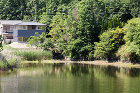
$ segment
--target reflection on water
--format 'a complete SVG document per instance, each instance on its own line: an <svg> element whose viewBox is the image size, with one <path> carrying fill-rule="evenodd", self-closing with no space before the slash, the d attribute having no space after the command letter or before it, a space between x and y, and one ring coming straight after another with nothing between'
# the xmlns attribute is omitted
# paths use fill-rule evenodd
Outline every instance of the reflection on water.
<svg viewBox="0 0 140 93"><path fill-rule="evenodd" d="M140 80L140 69L138 68L121 68L109 66L96 66L92 65L76 64L27 64L22 66L24 68L19 69L15 72L10 74L1 74L0 77L0 93L140 93L140 86L139 88Z"/></svg>

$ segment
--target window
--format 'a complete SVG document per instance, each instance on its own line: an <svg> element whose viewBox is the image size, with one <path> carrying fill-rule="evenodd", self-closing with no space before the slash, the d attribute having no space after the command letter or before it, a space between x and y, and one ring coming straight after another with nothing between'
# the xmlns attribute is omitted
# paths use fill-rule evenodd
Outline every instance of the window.
<svg viewBox="0 0 140 93"><path fill-rule="evenodd" d="M26 26L23 26L24 31L26 28Z"/></svg>
<svg viewBox="0 0 140 93"><path fill-rule="evenodd" d="M38 26L38 29L41 30L45 30L46 27L44 26Z"/></svg>
<svg viewBox="0 0 140 93"><path fill-rule="evenodd" d="M21 42L23 41L22 37L18 37L18 41Z"/></svg>
<svg viewBox="0 0 140 93"><path fill-rule="evenodd" d="M7 39L13 39L13 36L6 36Z"/></svg>
<svg viewBox="0 0 140 93"><path fill-rule="evenodd" d="M36 26L32 26L34 25L30 26L29 24L28 29L29 30L36 30Z"/></svg>
<svg viewBox="0 0 140 93"><path fill-rule="evenodd" d="M23 41L26 42L28 39L28 37L23 37Z"/></svg>
<svg viewBox="0 0 140 93"><path fill-rule="evenodd" d="M18 41L21 42L27 42L28 38L29 37L18 37Z"/></svg>
<svg viewBox="0 0 140 93"><path fill-rule="evenodd" d="M32 29L35 30L36 28L36 26L32 26Z"/></svg>
<svg viewBox="0 0 140 93"><path fill-rule="evenodd" d="M8 32L13 32L14 26L10 26L10 31Z"/></svg>

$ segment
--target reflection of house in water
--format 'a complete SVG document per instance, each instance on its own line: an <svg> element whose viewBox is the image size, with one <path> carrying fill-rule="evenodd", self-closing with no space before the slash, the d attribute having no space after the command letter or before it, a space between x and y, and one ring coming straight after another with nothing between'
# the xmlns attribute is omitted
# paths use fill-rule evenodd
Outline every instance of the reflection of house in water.
<svg viewBox="0 0 140 93"><path fill-rule="evenodd" d="M17 89L18 89L18 79L17 81L15 75L14 77L8 78L4 77L6 78L2 78L0 83L1 85L1 89L0 93L14 93L12 92L17 93L19 93Z"/></svg>
<svg viewBox="0 0 140 93"><path fill-rule="evenodd" d="M38 88L38 79L36 78L37 79L30 78L26 76L22 77L24 76L18 76L14 75L16 76L10 76L2 78L0 84L1 84L0 93L39 93Z"/></svg>

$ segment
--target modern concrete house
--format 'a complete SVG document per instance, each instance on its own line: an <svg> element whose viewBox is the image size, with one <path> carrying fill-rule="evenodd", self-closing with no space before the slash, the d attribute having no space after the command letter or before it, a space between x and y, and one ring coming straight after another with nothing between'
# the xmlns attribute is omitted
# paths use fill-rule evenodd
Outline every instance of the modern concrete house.
<svg viewBox="0 0 140 93"><path fill-rule="evenodd" d="M43 24L35 22L23 22L20 20L0 20L0 34L1 34L3 38L5 43L10 43L14 42L21 43L25 43L30 36L34 36L37 31L40 35L41 34L44 32L45 33L47 32L42 28L45 28L46 24Z"/></svg>

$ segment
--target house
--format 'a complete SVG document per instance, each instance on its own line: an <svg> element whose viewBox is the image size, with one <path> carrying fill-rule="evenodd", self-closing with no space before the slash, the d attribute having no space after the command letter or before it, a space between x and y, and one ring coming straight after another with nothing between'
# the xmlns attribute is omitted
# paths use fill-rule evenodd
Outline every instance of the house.
<svg viewBox="0 0 140 93"><path fill-rule="evenodd" d="M44 32L45 34L46 32L43 28L47 27L46 26L46 24L42 24L37 22L24 22L20 20L0 20L0 33L2 36L5 43L10 43L14 42L23 43L27 41L27 40L30 36L34 36L37 31L40 35L41 34Z"/></svg>

